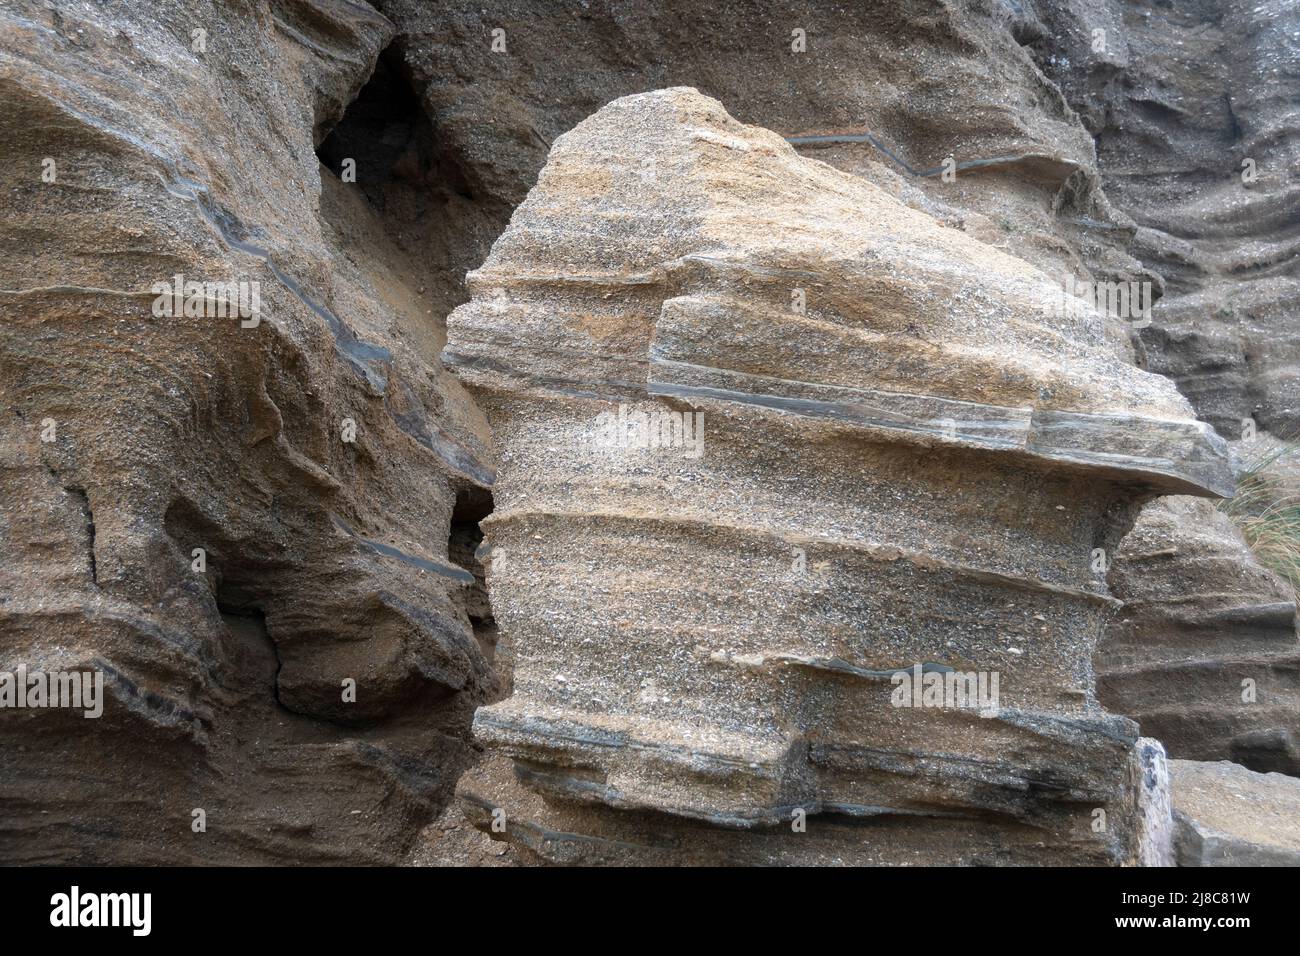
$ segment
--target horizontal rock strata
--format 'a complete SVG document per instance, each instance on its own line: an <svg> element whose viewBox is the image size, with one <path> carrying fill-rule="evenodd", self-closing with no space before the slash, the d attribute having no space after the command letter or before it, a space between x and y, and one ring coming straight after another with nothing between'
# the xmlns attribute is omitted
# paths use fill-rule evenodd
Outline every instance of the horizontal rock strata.
<svg viewBox="0 0 1300 956"><path fill-rule="evenodd" d="M349 2L236 5L189 0L173 4L6 4L0 15L0 130L6 145L0 320L0 670L100 672L105 682L102 717L39 708L0 710L0 858L12 863L395 863L442 805L471 754L468 711L492 694L495 680L472 633L463 595L475 579L448 558L449 531L458 498L482 491L493 475L483 416L435 359L441 343L414 271L363 203L318 163L314 148L368 76L394 28L370 8ZM257 314L234 315L214 287L193 298L199 315L159 306L156 284L170 285L185 282L241 284Z"/></svg>
<svg viewBox="0 0 1300 956"><path fill-rule="evenodd" d="M1260 427L1291 438L1300 430L1300 343L1295 304L1300 291L1300 138L1294 91L1300 79L1300 46L1295 41L1295 8L1286 0L1227 0L1223 3L1154 6L1144 0L1076 0L1036 4L1048 26L1036 44L1045 74L1054 78L1096 140L1097 165L1109 200L1138 224L1130 252L1164 277L1164 295L1142 336L1152 369L1173 377L1201 416L1232 438L1241 434L1243 419L1253 418ZM1105 29L1105 51L1093 51L1097 28Z"/></svg>
<svg viewBox="0 0 1300 956"><path fill-rule="evenodd" d="M813 850L790 825L802 812L868 839L887 830L882 863L925 859L940 843L965 862L1151 862L1144 815L1159 794L1132 721L1106 714L1094 700L1091 650L1115 602L1094 566L1098 549L1112 555L1141 501L1160 493L1227 494L1232 485L1222 440L1193 418L1172 385L1119 360L1103 315L1061 316L1052 282L1040 272L900 204L867 182L798 156L778 135L733 121L717 103L687 88L618 99L557 141L536 186L469 285L473 299L451 315L445 358L486 406L502 456L494 513L485 523L493 614L516 650L513 697L477 712L475 731L500 758L460 787L467 808L502 809L520 833L567 832L570 847L677 845L688 831L727 846L741 830L777 841L758 855L794 859ZM998 675L998 707L898 707L896 671ZM659 447L636 447L653 421Z"/></svg>
<svg viewBox="0 0 1300 956"><path fill-rule="evenodd" d="M1097 650L1098 696L1106 708L1138 720L1144 733L1160 739L1174 758L1202 761L1233 760L1259 772L1300 773L1300 642L1297 638L1295 597L1290 585L1260 565L1229 518L1201 499L1172 497L1149 504L1123 543L1109 577L1112 592L1125 603Z"/></svg>

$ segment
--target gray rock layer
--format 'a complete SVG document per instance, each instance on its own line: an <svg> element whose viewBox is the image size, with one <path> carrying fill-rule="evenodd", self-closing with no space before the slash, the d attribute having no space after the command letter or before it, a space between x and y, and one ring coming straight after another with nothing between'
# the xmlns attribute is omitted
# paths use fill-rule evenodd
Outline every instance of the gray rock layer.
<svg viewBox="0 0 1300 956"><path fill-rule="evenodd" d="M1300 139L1295 101L1300 65L1295 6L1286 0L1231 0L1227 2L1153 5L1143 0L1073 0L1067 4L1029 2L1046 26L1030 45L1097 141L1097 164L1108 197L1139 226L1131 252L1164 278L1164 295L1142 335L1152 369L1173 377L1201 416L1232 437L1240 435L1244 418L1253 417L1262 428L1290 437L1300 432L1300 343L1295 306L1300 286L1300 190ZM1105 51L1093 51L1095 29L1105 30Z"/></svg>

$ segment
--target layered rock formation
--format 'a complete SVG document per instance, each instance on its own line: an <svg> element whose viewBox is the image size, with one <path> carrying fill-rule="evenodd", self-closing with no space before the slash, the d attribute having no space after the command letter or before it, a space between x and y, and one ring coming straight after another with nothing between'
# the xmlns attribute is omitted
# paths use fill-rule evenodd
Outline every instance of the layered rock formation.
<svg viewBox="0 0 1300 956"><path fill-rule="evenodd" d="M691 859L822 860L828 852L880 862L1134 862L1141 858L1143 767L1134 724L1101 711L1094 700L1090 653L1113 601L1091 563L1097 548L1113 551L1141 501L1163 491L1228 494L1232 485L1223 441L1191 415L1171 384L1121 361L1104 315L1062 316L1052 281L1036 270L900 204L867 182L798 156L778 135L733 121L718 103L687 88L618 99L554 143L546 169L483 267L468 277L472 300L451 315L445 356L486 407L502 457L494 514L486 521L493 612L517 650L514 696L475 715L476 734L515 765L512 783L498 760L461 785L468 807L504 811L508 832L554 858L669 860L690 833ZM895 672L915 667L920 674L975 673L1001 682L996 707L898 707ZM789 823L800 812L831 817L819 839L802 842Z"/></svg>
<svg viewBox="0 0 1300 956"><path fill-rule="evenodd" d="M1300 354L1295 305L1300 295L1300 128L1294 104L1300 69L1294 5L1286 0L1236 0L1155 5L1139 0L1086 0L1064 4L1026 0L1023 12L1037 26L1026 33L1046 73L1057 82L1096 140L1099 171L1109 199L1139 224L1132 252L1165 279L1165 296L1143 336L1153 369L1173 377L1201 416L1233 438L1241 434L1243 418L1253 417L1261 428L1289 437L1300 433ZM1102 30L1102 50L1097 50L1096 30Z"/></svg>
<svg viewBox="0 0 1300 956"><path fill-rule="evenodd" d="M902 201L1047 270L1053 276L1153 278L1126 250L1133 222L1113 211L1097 185L1095 145L1058 86L1037 64L1025 38L1033 29L1021 4L899 0L886 4L808 4L746 0L724 0L704 10L690 0L668 0L630 5L601 2L536 3L529 0L423 2L419 0L377 0L376 5L399 28L395 48L437 130L441 150L462 174L467 189L501 214L500 227L532 186L554 140L614 98L676 85L692 86L724 103L737 119L790 136L799 150L869 179ZM949 156L958 172L954 179L940 174Z"/></svg>
<svg viewBox="0 0 1300 956"><path fill-rule="evenodd" d="M1297 348L1295 314L1300 268L1297 246L1300 194L1296 182L1300 146L1293 94L1300 71L1294 6L1283 2L1188 3L1158 7L1126 0L1041 3L1021 4L1018 32L1097 141L1097 169L1108 197L1138 225L1129 250L1163 278L1163 295L1141 335L1148 367L1173 378L1201 416L1232 440L1266 430L1288 437L1297 433L1300 352ZM1229 521L1195 502L1176 501L1153 506L1118 559L1112 585L1127 609L1098 655L1102 697L1109 707L1141 720L1144 731L1164 740L1173 756L1199 760L1235 759L1257 770L1297 772L1300 672L1292 589L1260 568Z"/></svg>
<svg viewBox="0 0 1300 956"><path fill-rule="evenodd" d="M706 17L684 4L660 3L629 9L595 3L539 11L531 2L426 4L407 0L383 0L383 11L399 25L398 47L431 116L436 117L446 146L477 190L508 205L523 197L554 138L613 97L659 86L688 83L718 98L740 119L782 132L804 153L871 180L905 203L1045 269L1053 278L1149 280L1159 301L1135 358L1174 378L1202 416L1234 438L1248 415L1262 428L1293 432L1295 373L1293 336L1295 120L1287 97L1295 76L1294 14L1281 2L1157 6L1123 0L1006 0L991 4L894 3L888 9L725 2ZM1200 694L1205 684L1171 672L1160 678L1167 707L1203 712L1218 705ZM1283 708L1256 727L1276 750L1289 725ZM1140 645L1129 643L1122 668L1142 666L1153 682L1160 667L1155 656L1140 664ZM1220 631L1223 670L1254 651L1228 649L1232 632ZM1232 556L1240 542L1221 521L1217 550ZM959 173L950 181L938 174L949 156ZM1150 626L1170 633L1182 626L1173 618ZM1134 701L1130 714L1149 713L1154 704ZM1186 531L1208 548L1206 527ZM1290 679L1272 667L1266 683ZM1195 564L1176 576L1196 580ZM500 30L501 48L486 40Z"/></svg>
<svg viewBox="0 0 1300 956"><path fill-rule="evenodd" d="M447 558L456 501L471 502L493 478L483 417L435 359L443 338L417 270L386 236L368 206L319 165L314 149L365 80L394 28L365 5L342 2L232 6L198 1L172 4L22 4L0 13L0 133L7 144L0 272L0 670L98 671L106 678L103 717L37 709L0 711L0 856L8 862L395 862L439 809L472 753L466 739L470 709L496 693L496 681L472 632L464 593L475 578ZM153 286L183 282L238 284L251 311L232 316L222 288L202 287L189 314L173 313ZM384 173L361 162L360 178Z"/></svg>
<svg viewBox="0 0 1300 956"><path fill-rule="evenodd" d="M1173 757L1199 761L1232 760L1260 772L1300 773L1300 651L1297 641L1295 596L1289 584L1259 565L1229 518L1204 501L1174 496L1149 505L1124 541L1109 579L1113 593L1125 603L1097 652L1098 695L1105 707L1138 720L1144 733L1160 739Z"/></svg>
<svg viewBox="0 0 1300 956"><path fill-rule="evenodd" d="M1132 725L1102 717L1088 703L1088 652L1107 603L1087 552L1113 548L1138 499L1222 482L1196 461L1152 463L1162 428L1134 437L1123 461L1097 460L1117 436L1062 412L1185 419L1187 411L1110 361L1132 354L1122 325L1048 317L1042 276L990 265L959 232L1060 277L1150 279L1164 295L1137 359L1173 376L1201 415L1234 436L1244 415L1282 433L1294 426L1294 120L1286 92L1295 72L1294 20L1277 1L1151 8L1122 0L807 5L730 0L716 5L316 0L86 4L21 0L0 12L0 130L8 142L0 277L0 668L95 669L109 680L105 717L0 710L0 857L38 862L391 862L403 858L477 753L468 738L473 709L510 691L511 636L551 635L534 646L518 708L576 707L585 721L634 684L636 706L618 712L661 743L702 729L702 753L760 753L759 768L610 766L600 799L673 809L677 816L546 802L515 784L515 766L552 797L573 787L545 763L494 755L448 820L510 805L512 849L461 841L476 862L585 858L647 857L680 863L685 833L705 860L1133 860ZM590 396L557 412L482 362L514 362L515 332L468 350L516 457L493 572L514 589L515 626L499 636L475 554L495 466L484 415L439 362L445 313L467 298L460 278L483 260L562 134L618 96L685 83L951 229L872 240L881 275L864 276L842 251L865 241L842 218L864 202L858 183L812 218L789 189L825 188L825 170L782 192L780 222L807 232L785 252L722 243L778 216L761 189L763 217L666 206L661 237L640 259L619 248L630 225L606 221L620 278L584 305L583 334L527 373L608 398L616 381L633 411L705 409L705 452L699 461L626 452L632 472L563 444L610 403ZM1198 504L1179 504L1143 520L1111 583L1131 604L1098 659L1102 699L1184 753L1294 771L1294 673L1280 594ZM897 661L998 668L1011 709L998 719L884 715L891 751L844 755L877 711L857 706L854 681L883 693ZM188 280L257 284L258 321L155 315L154 283ZM795 801L822 814L795 845L771 830L718 827L719 806L762 820ZM643 141L630 135L622 162L654 202L665 187ZM619 633L631 668L668 645L667 674L622 675L625 656L585 660ZM1118 807L1109 842L1074 829L1081 807ZM531 261L542 277L589 272L538 248ZM618 551L625 578L570 564ZM1224 695L1243 675L1258 680L1253 710ZM673 573L701 614L683 627ZM926 816L876 815L866 830L849 816L887 806ZM613 164L572 189L599 198ZM571 491L586 524L554 504ZM507 260L504 309L521 283ZM1062 500L1068 529L1043 519ZM762 161L792 162L762 139Z"/></svg>

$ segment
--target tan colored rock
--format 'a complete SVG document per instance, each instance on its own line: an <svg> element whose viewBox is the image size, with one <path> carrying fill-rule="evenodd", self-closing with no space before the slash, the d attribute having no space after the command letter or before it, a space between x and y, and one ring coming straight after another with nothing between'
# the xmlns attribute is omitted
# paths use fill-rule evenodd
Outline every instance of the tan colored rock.
<svg viewBox="0 0 1300 956"><path fill-rule="evenodd" d="M472 707L508 689L515 635L495 629L474 550L493 465L483 416L436 360L465 269L482 261L563 131L619 95L687 83L721 99L734 116L793 138L797 151L869 180L905 205L1061 278L1141 274L1125 249L1135 229L1102 195L1099 176L1142 225L1136 249L1171 281L1147 342L1152 368L1167 371L1227 435L1247 412L1282 431L1294 416L1287 229L1294 118L1282 77L1294 67L1278 2L1236 3L1225 19L1191 8L1154 13L1126 0L819 8L722 0L707 11L673 0L560 15L533 0L479 3L334 0L85 4L20 0L0 13L0 124L8 150L0 229L0 593L0 671L17 663L100 668L111 680L104 721L0 713L0 856L39 862L393 862L408 851L474 753L464 740ZM1079 544L1111 546L1129 511L1089 528L1100 493L1086 492L1075 529L1055 535L1014 511L1040 512L1088 470L1071 446L1059 463L1037 427L913 405L871 422L868 408L934 374L935 398L989 405L1012 393L1055 415L1103 399L1132 412L1099 347L1125 355L1123 328L1048 321L995 278L975 283L987 252L936 267L927 232L910 234L914 264L877 254L895 273L866 288L834 249L858 241L842 224L790 253L817 278L801 328L767 321L788 311L790 284L769 276L721 285L702 263L609 293L635 312L638 294L672 285L675 305L651 322L671 361L786 379L765 412L706 402L706 459L718 448L745 467L678 472L628 456L649 522L685 506L690 529L747 519L711 553L732 554L754 527L773 530L768 554L718 562L691 596L705 647L719 627L785 628L806 644L731 648L685 700L711 721L727 667L795 691L745 691L762 702L826 697L827 680L860 680L863 621L911 627L885 595L930 593L943 558L970 568L1042 579L1075 588ZM575 593L656 595L647 611L679 623L673 584L643 572L668 550L683 581L697 574L698 534L664 542L637 532L612 584L571 561L625 547L628 533L545 546L528 600L564 612L591 646L644 625ZM847 859L855 833L874 835L860 860L1002 862L1046 854L1037 829L972 836L969 821L875 816L867 827L822 813L813 829L825 862ZM262 283L262 326L162 322L149 313L149 285L175 274ZM631 347L599 294L574 354L547 363L588 388L581 366L598 352L632 356L633 390L717 388ZM629 497L607 465L574 475L564 415L538 482L515 479L515 502L569 495L600 521ZM1225 623L1241 610L1249 658L1281 630L1251 613L1222 543L1203 569L1157 576L1198 589L1191 616ZM555 803L535 807L544 847L592 847L584 833L626 838L629 815ZM1218 712L1174 741L1244 739L1230 754L1288 755L1285 706L1260 725ZM717 860L810 858L806 842L741 852L736 831L701 822L694 834ZM862 596L855 536L924 565ZM1065 631L1071 700L1087 698L1086 628ZM510 784L513 764L497 755L480 770L476 793L502 782L501 800L537 796ZM1212 686L1233 668L1231 654L1174 679L1175 696ZM438 841L437 858L498 859L467 834ZM632 135L601 155L646 177L644 144ZM750 233L782 225L733 207L709 226ZM1043 688L1037 650L1019 637L1003 655ZM637 701L658 723L664 682L637 674ZM825 318L870 313L871 350ZM811 591L767 572L776 553L817 580ZM1007 378L1003 361L1027 354L1006 318L1035 340L1033 367ZM884 649L951 647L939 624ZM805 180L783 189L780 217L801 221ZM357 159L359 182L343 185L315 160ZM870 400L816 405L825 388L872 389ZM199 802L213 812L212 837L192 836L188 813ZM660 635L606 666L645 668ZM954 182L917 173L953 154L962 171ZM360 704L342 706L337 680L362 672ZM863 204L858 194L816 206L832 221ZM1031 635L1058 617L1015 602ZM196 537L210 554L207 578L186 571ZM807 52L790 51L787 20L810 28ZM762 491L748 472L781 455L783 463ZM815 410L843 418L836 430L798 426ZM1086 54L1095 24L1107 26L1112 52ZM494 53L486 40L492 27L506 27L510 53ZM989 455L1013 477L995 500ZM917 802L952 802L918 775ZM1237 177L1248 153L1262 173L1248 190ZM1281 656L1267 664L1271 691L1287 685ZM960 633L954 653L984 655L984 643ZM996 632L1002 619L970 601L984 630ZM1153 594L1180 629L1183 603ZM357 442L338 441L343 417L360 424ZM593 203L574 200L559 213L582 220ZM606 239L615 251L625 236L616 214ZM828 636L803 638L804 617ZM1086 126L1103 137L1100 165Z"/></svg>
<svg viewBox="0 0 1300 956"><path fill-rule="evenodd" d="M725 857L792 860L813 847L778 835L802 811L865 836L885 831L876 862L947 860L1015 862L1138 862L1143 838L1141 767L1135 724L1103 712L1092 695L1091 649L1114 602L1090 564L1097 547L1113 552L1139 502L1160 492L1225 493L1232 487L1223 442L1193 418L1171 385L1117 359L1104 317L1060 315L1054 284L1040 272L902 205L867 182L798 156L778 135L733 121L718 103L686 88L618 99L554 143L547 167L483 267L468 277L473 300L451 315L445 356L486 406L503 459L488 530L490 591L497 622L516 648L515 696L478 712L474 729L495 753L513 760L515 783L496 760L461 784L467 808L503 808L519 834L569 833L566 854L673 843L677 817ZM999 675L1001 700L996 716L961 707L894 707L895 673L915 667L921 672ZM665 448L628 447L629 421L682 426ZM991 845L961 836L978 817ZM844 851L843 832L816 852Z"/></svg>
<svg viewBox="0 0 1300 956"><path fill-rule="evenodd" d="M495 679L472 632L462 592L475 580L446 551L457 501L492 480L485 422L459 384L436 363L442 335L420 294L421 277L362 202L319 164L313 148L366 78L394 28L361 4L229 5L192 0L160 10L149 4L19 4L0 11L0 132L6 147L0 302L0 669L99 671L106 691L102 718L55 710L0 709L0 857L11 863L396 863L443 804L473 752L467 741L469 710L495 693ZM261 308L245 318L158 313L155 283L242 283ZM228 306L214 287L195 303ZM194 810L206 812L206 832L194 831ZM344 699L343 681L356 681L355 703Z"/></svg>

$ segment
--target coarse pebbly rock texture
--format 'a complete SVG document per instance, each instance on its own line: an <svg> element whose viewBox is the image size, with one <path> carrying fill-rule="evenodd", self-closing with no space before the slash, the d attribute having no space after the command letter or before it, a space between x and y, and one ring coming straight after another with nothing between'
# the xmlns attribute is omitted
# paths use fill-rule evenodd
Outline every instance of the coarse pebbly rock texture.
<svg viewBox="0 0 1300 956"><path fill-rule="evenodd" d="M1200 416L1235 440L1249 417L1257 429L1295 438L1297 227L1296 159L1297 13L1287 0L1177 3L1119 0L1000 0L991 3L779 4L728 0L703 13L688 4L572 4L539 9L528 0L492 4L382 0L382 10L399 26L395 47L465 179L506 209L524 197L555 138L617 96L670 85L690 85L720 100L737 119L782 133L803 153L870 180L902 202L1043 269L1058 282L1150 281L1157 301L1149 322L1115 330L1139 365L1172 376ZM1170 707L1203 713L1203 734L1232 725L1238 705L1184 676L1191 668L1216 666L1204 647L1177 658L1166 641L1143 663L1138 645L1126 649L1126 666L1142 665ZM1250 718L1264 736L1245 748L1284 749L1289 720L1285 694ZM1225 521L1186 530L1227 562L1239 553L1240 538ZM1171 600L1146 609L1151 626L1169 633L1183 626ZM1228 616L1211 639L1226 653L1225 670L1243 655ZM1250 605L1252 593L1224 594L1222 578L1202 596L1202 604ZM1112 699L1115 710L1134 716L1151 711L1151 699ZM1295 637L1276 631L1277 651L1300 654ZM1164 577L1196 585L1198 564ZM1290 685L1296 678L1274 667L1264 683ZM502 29L505 52L475 39ZM1236 731L1219 732L1220 752L1230 752ZM806 34L802 53L791 49L795 27ZM943 160L951 158L956 177L942 176Z"/></svg>
<svg viewBox="0 0 1300 956"><path fill-rule="evenodd" d="M1102 313L1063 315L1047 275L901 204L867 181L798 155L779 135L734 121L718 102L686 87L617 99L555 142L539 179L484 265L467 277L472 300L451 314L444 357L485 406L501 456L493 514L483 522L493 614L516 651L513 696L476 712L475 733L515 768L509 784L498 760L463 778L460 793L486 829L503 810L507 837L556 862L778 861L1084 863L1144 863L1145 806L1159 746L1140 746L1134 722L1105 713L1095 702L1090 656L1114 601L1090 563L1096 548L1114 550L1141 502L1163 492L1231 493L1226 442L1194 417L1171 383L1123 361ZM897 671L1000 679L993 701L899 706ZM624 443L635 415L652 431L671 409L698 442L646 448ZM821 840L804 841L800 814L826 814Z"/></svg>
<svg viewBox="0 0 1300 956"><path fill-rule="evenodd" d="M89 4L60 0L10 0L0 7L0 129L6 141L0 297L0 667L100 668L109 682L104 718L0 710L0 857L39 862L540 862L538 854L464 828L481 807L446 805L457 777L479 754L469 728L474 708L510 693L514 650L495 624L476 552L497 466L484 414L440 363L446 313L467 299L463 275L481 264L536 180L556 139L616 98L666 87L696 86L741 120L787 136L797 151L872 183L902 204L1062 280L1151 280L1160 298L1150 328L1094 327L1113 354L1172 375L1197 412L1233 439L1245 414L1285 436L1294 407L1294 109L1295 18L1283 1L1146 5L1115 0L901 0L879 3L538 0L160 0ZM1166 533L1199 542L1160 566L1163 579L1197 589L1204 639L1124 643L1128 633L1181 634L1186 610L1168 594L1118 623L1125 668L1143 669L1172 710L1206 717L1167 731L1175 757L1190 742L1266 769L1287 751L1286 674L1267 664L1268 709L1247 715L1214 684L1182 677L1192 659L1231 677L1235 659L1285 659L1281 617L1240 629L1213 609L1264 606L1272 584L1228 570L1241 541L1201 509ZM187 279L260 283L260 322L153 315L153 283ZM946 859L940 829L921 852L908 817L873 822L918 858ZM1096 664L1110 709L1147 721L1150 700L1107 697L1105 644ZM737 834L699 822L723 860ZM842 859L837 836L810 826L828 861ZM1111 576L1115 592L1134 585L1122 549ZM935 309L921 288L891 307ZM509 765L493 756L482 773L510 784ZM898 367L924 381L929 365L914 353ZM1010 858L995 842L968 859ZM357 680L356 703L342 702L340 681ZM1089 49L1097 25L1107 30L1108 50ZM1240 182L1245 157L1255 158L1258 180ZM207 810L208 832L194 833L193 810ZM1144 749L1153 788L1160 760Z"/></svg>

